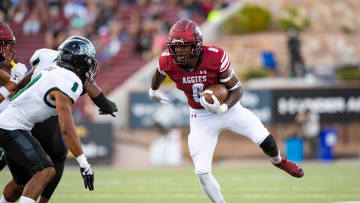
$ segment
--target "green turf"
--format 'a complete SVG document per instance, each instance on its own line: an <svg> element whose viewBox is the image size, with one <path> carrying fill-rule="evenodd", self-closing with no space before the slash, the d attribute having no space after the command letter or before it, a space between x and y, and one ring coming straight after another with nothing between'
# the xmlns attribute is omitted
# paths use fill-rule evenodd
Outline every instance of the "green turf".
<svg viewBox="0 0 360 203"><path fill-rule="evenodd" d="M305 176L301 179L293 178L277 169L273 167L266 167L214 168L213 173L221 185L222 191L227 203L303 203L331 203L345 201L360 201L360 163L348 163L344 164L304 164ZM91 192L87 191L83 188L81 176L77 168L66 168L63 179L53 197L52 202L64 202L71 203L75 202L94 203L194 203L206 203L210 202L204 194L201 189L192 168L170 169L128 170L94 167L95 175L95 191ZM0 187L3 188L5 184L10 178L10 174L7 170L4 172L0 172Z"/></svg>

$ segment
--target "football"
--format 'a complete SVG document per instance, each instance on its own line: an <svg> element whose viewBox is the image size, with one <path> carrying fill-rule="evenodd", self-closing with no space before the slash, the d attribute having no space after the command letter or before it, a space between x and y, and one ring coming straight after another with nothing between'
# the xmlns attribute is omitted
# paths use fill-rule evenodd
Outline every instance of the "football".
<svg viewBox="0 0 360 203"><path fill-rule="evenodd" d="M221 104L227 99L229 92L225 86L226 85L220 84L215 84L206 88L205 91L207 90L211 90L217 99L219 100L220 104ZM205 93L203 93L203 97L205 97L205 99L208 103L213 104L214 102L211 96L211 94Z"/></svg>

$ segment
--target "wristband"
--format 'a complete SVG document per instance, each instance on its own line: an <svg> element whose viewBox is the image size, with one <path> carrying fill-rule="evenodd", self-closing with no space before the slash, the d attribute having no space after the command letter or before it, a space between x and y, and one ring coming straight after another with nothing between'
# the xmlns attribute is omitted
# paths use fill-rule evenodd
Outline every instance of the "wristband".
<svg viewBox="0 0 360 203"><path fill-rule="evenodd" d="M149 94L150 96L154 96L156 91L157 90L153 90L151 87L149 90Z"/></svg>
<svg viewBox="0 0 360 203"><path fill-rule="evenodd" d="M90 165L87 160L84 154L81 155L77 157L76 158L77 161L81 168L86 168L90 166Z"/></svg>
<svg viewBox="0 0 360 203"><path fill-rule="evenodd" d="M90 97L95 104L103 111L106 113L110 114L116 112L117 110L117 108L115 104L111 101L107 99L103 93L102 91L96 98L92 98Z"/></svg>
<svg viewBox="0 0 360 203"><path fill-rule="evenodd" d="M0 89L0 93L4 98L8 98L10 94L10 92L8 91L9 90L4 87L1 87Z"/></svg>

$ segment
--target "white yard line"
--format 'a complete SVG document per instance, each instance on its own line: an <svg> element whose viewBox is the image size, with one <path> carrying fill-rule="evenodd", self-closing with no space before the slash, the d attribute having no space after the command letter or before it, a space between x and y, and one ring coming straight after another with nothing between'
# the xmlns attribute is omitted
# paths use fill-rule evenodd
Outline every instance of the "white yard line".
<svg viewBox="0 0 360 203"><path fill-rule="evenodd" d="M94 199L131 199L135 198L146 199L165 199L169 198L188 199L200 199L207 197L204 195L196 194L192 195L190 194L158 195L153 195L135 194L131 195L129 194L125 195L117 194L103 194L81 195L63 195L59 194L54 196L54 198L69 199L83 198ZM318 199L341 198L360 198L360 195L356 194L341 194L337 195L337 194L332 195L318 194L313 194L309 195L305 194L289 195L269 195L263 194L255 195L257 194L251 195L227 195L223 195L227 198L251 199L295 199L303 198L306 199ZM354 203L360 203L358 202L351 202Z"/></svg>

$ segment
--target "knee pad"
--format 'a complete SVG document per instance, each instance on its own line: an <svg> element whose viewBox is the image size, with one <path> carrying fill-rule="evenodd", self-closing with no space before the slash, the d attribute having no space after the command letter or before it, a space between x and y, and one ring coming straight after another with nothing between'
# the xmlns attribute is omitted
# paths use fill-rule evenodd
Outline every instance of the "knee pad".
<svg viewBox="0 0 360 203"><path fill-rule="evenodd" d="M270 133L265 139L260 145L260 146L265 153L269 152L278 151L278 149L276 141L274 138Z"/></svg>

